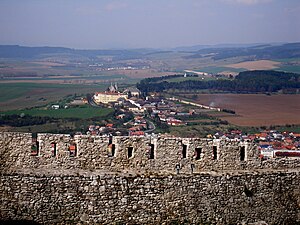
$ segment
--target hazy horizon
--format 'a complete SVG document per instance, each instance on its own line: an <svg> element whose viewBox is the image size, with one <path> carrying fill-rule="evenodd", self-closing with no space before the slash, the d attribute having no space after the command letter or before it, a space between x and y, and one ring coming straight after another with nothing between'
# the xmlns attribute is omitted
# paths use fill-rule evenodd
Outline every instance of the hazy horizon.
<svg viewBox="0 0 300 225"><path fill-rule="evenodd" d="M1 32L0 45L44 46L57 47L65 47L79 49L114 49L137 48L169 48L199 45L281 43L300 42L300 2L296 0L207 0L166 0L162 1L128 0L119 1L105 0L101 1L91 0L60 0L44 1L28 0L24 1L14 0L0 0L0 28Z"/></svg>
<svg viewBox="0 0 300 225"><path fill-rule="evenodd" d="M293 44L300 43L300 42L273 42L271 43L238 43L240 44L234 43L225 43L211 44L205 45L199 44L189 45L185 45L170 47L126 47L119 47L89 48L78 48L70 46L49 45L21 45L17 43L13 44L4 44L0 43L0 46L12 46L40 48L46 47L55 48L65 48L77 50L122 50L122 49L126 50L130 50L130 49L134 50L143 49L164 50L168 51L169 50L173 50L179 48L187 48L192 47L203 46L203 48L212 48L216 47L220 48L233 47L237 46L238 47L243 46L241 47L245 47L265 45L271 45L273 46L285 44Z"/></svg>

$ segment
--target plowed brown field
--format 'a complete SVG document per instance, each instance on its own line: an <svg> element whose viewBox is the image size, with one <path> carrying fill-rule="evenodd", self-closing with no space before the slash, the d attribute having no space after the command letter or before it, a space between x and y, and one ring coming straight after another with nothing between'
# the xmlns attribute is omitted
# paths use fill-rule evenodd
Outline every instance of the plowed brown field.
<svg viewBox="0 0 300 225"><path fill-rule="evenodd" d="M236 112L236 116L227 116L223 118L233 124L244 126L252 126L275 125L296 124L300 124L300 95L272 95L270 96L262 94L200 94L198 98L197 102L202 104L209 105L216 107L224 108L233 110Z"/></svg>

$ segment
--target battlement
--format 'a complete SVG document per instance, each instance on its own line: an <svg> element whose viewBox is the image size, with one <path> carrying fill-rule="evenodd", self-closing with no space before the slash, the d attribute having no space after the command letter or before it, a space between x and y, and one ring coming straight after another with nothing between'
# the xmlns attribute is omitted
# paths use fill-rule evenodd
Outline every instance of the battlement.
<svg viewBox="0 0 300 225"><path fill-rule="evenodd" d="M218 140L195 138L131 137L110 137L79 135L72 136L61 134L38 134L35 140L30 133L0 133L0 220L27 220L50 224L72 224L76 223L89 224L160 224L175 221L194 224L237 224L261 221L284 224L295 224L300 221L299 214L299 177L300 159L291 160L287 159L260 161L258 148L254 143L229 140Z"/></svg>
<svg viewBox="0 0 300 225"><path fill-rule="evenodd" d="M81 135L72 136L63 134L52 134L42 133L37 135L36 141L33 141L31 133L11 133L5 132L0 134L0 144L1 164L3 170L34 169L45 169L86 170L99 170L115 172L124 172L129 171L139 173L196 173L206 171L243 170L274 168L293 168L300 167L300 160L290 160L286 159L278 160L260 161L258 147L252 142L243 142L232 140L222 140L195 138L177 138L120 136L112 137Z"/></svg>

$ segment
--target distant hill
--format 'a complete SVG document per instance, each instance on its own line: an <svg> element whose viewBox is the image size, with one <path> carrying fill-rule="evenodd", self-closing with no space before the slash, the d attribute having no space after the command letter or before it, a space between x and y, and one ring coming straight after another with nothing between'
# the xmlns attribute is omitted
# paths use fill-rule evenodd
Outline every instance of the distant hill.
<svg viewBox="0 0 300 225"><path fill-rule="evenodd" d="M300 43L287 43L289 44L275 45L276 46L268 45L262 45L247 47L239 47L217 48L208 48L202 49L189 56L186 56L186 58L201 58L205 55L209 54L213 54L213 59L217 60L229 58L233 57L246 56L252 57L253 60L264 59L271 59L294 58L300 58Z"/></svg>
<svg viewBox="0 0 300 225"><path fill-rule="evenodd" d="M16 45L0 45L0 57L3 58L33 58L38 56L42 54L48 54L71 53L72 49L65 48L59 47L28 47Z"/></svg>
<svg viewBox="0 0 300 225"><path fill-rule="evenodd" d="M208 45L202 45L186 46L176 47L171 49L171 50L176 51L193 52L198 51L204 49L210 49L233 48L244 48L256 46L261 45L263 44L256 43L254 44L226 44Z"/></svg>
<svg viewBox="0 0 300 225"><path fill-rule="evenodd" d="M199 45L187 47L181 47L169 49L124 49L116 50L112 49L104 50L82 50L60 47L28 47L16 45L0 45L0 58L31 59L47 57L50 55L62 55L87 57L90 59L94 59L100 56L110 56L116 60L145 58L151 55L156 55L175 52L184 52L189 53L182 58L185 59L189 59L207 57L213 57L214 60L224 59L233 57L246 56L251 60L266 59L296 58L300 58L300 43L290 43L286 44L279 44L275 45L269 44L249 44L245 45L237 44L223 44L210 46L208 45Z"/></svg>
<svg viewBox="0 0 300 225"><path fill-rule="evenodd" d="M28 47L16 45L0 45L0 58L9 58L26 59L39 58L50 54L54 55L65 54L83 56L91 58L95 58L98 56L104 56L102 55L110 56L114 56L120 59L125 58L123 59L132 58L138 58L143 50L138 49L136 50L80 50L68 48L58 47Z"/></svg>

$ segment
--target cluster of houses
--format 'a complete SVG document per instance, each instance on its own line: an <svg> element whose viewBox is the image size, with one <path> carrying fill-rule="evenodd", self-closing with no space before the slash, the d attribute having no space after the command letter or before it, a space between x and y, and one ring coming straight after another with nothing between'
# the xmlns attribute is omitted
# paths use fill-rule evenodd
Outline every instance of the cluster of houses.
<svg viewBox="0 0 300 225"><path fill-rule="evenodd" d="M86 133L86 134L91 135L110 136L118 136L127 135L127 133L124 129L120 129L116 128L114 124L110 123L108 123L104 126L94 125L89 125L88 130Z"/></svg>
<svg viewBox="0 0 300 225"><path fill-rule="evenodd" d="M120 63L108 62L104 63L96 62L88 65L89 68L92 68L97 71L104 71L123 70L141 70L150 69L150 66L148 61L147 61L140 60L135 62L129 63Z"/></svg>
<svg viewBox="0 0 300 225"><path fill-rule="evenodd" d="M186 123L181 120L175 118L176 116L191 115L192 111L188 112L183 112L186 110L181 104L177 104L173 101L169 101L160 97L150 96L145 99L146 100L140 99L134 99L134 105L137 105L140 110L139 112L146 112L151 115L149 116L153 119L158 119L162 122L167 124L171 126L175 126L186 125ZM137 112L137 109L133 110L129 108L130 111Z"/></svg>
<svg viewBox="0 0 300 225"><path fill-rule="evenodd" d="M147 121L143 116L137 116L139 115L135 116L133 120L132 120L125 124L128 126L128 125L132 127L128 128L128 135L131 136L143 136L145 135L145 131L148 130L149 125Z"/></svg>
<svg viewBox="0 0 300 225"><path fill-rule="evenodd" d="M138 89L134 88L128 88L121 92L116 84L111 84L107 91L95 93L92 99L96 104L108 107L118 108L119 113L115 119L118 120L122 120L128 113L132 113L135 117L129 121L123 123L123 127L118 126L118 128L113 124L109 124L105 126L90 125L86 134L99 135L118 135L141 136L145 136L145 131L152 130L155 128L153 123L149 123L149 119L145 119L147 114L153 120L168 124L170 126L183 126L187 123L175 117L180 116L188 116L196 112L192 110L188 111L183 105L169 99L167 100L161 97L155 96L149 96L144 99L140 98L140 93Z"/></svg>
<svg viewBox="0 0 300 225"><path fill-rule="evenodd" d="M259 144L259 148L261 152L261 156L264 158L268 158L289 157L300 157L300 134L296 133L288 132L279 132L272 130L270 131L265 131L258 134L257 139Z"/></svg>
<svg viewBox="0 0 300 225"><path fill-rule="evenodd" d="M158 117L160 121L164 122L171 126L175 126L186 125L186 123L180 120L175 118L175 116L191 115L194 111L184 112L184 108L181 104L177 104L173 101L164 99L160 97L150 96L145 99L141 99L139 90L135 88L129 88L122 92L119 91L117 85L110 84L112 85L104 92L98 92L94 94L93 99L96 104L103 104L108 105L111 107L122 107L124 110L132 112L136 115L143 116L145 112L150 112L152 118L156 118Z"/></svg>
<svg viewBox="0 0 300 225"><path fill-rule="evenodd" d="M153 118L157 117L161 122L164 122L171 126L180 126L185 125L187 124L183 121L175 118L175 116L188 116L194 113L195 112L191 110L188 112L184 112L186 111L185 107L182 106L182 104L178 104L173 101L168 100L159 98L149 98L147 99L149 102L146 101L144 106L146 110L150 110L151 114L152 119Z"/></svg>
<svg viewBox="0 0 300 225"><path fill-rule="evenodd" d="M86 133L89 135L108 135L119 136L123 135L128 136L145 136L145 131L152 127L148 125L148 121L141 116L135 116L134 118L124 123L123 122L123 127L118 126L117 128L116 124L112 124L114 123L108 123L104 126L95 125L91 125L88 127L88 131ZM118 120L122 120L127 115L125 114L120 114L116 116L117 121Z"/></svg>
<svg viewBox="0 0 300 225"><path fill-rule="evenodd" d="M233 130L229 133L224 133L226 134L218 133L212 135L208 135L209 138L222 139L231 139L249 141L254 141L259 145L260 155L262 159L274 158L289 157L300 157L300 133L286 132L279 132L275 130L263 131L259 133L255 134L248 134L250 135L243 134L243 132L239 130Z"/></svg>

